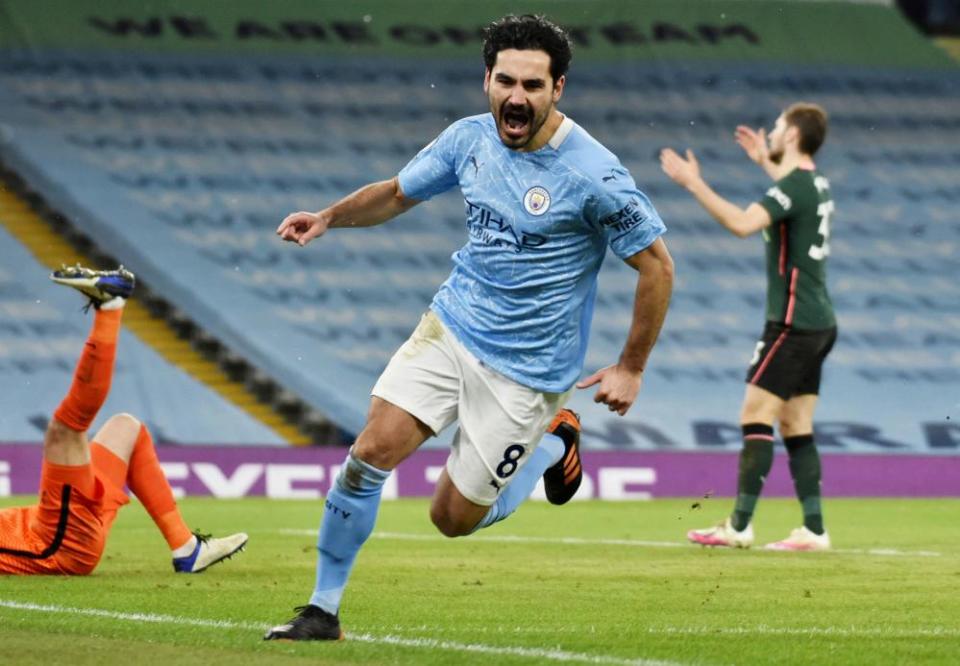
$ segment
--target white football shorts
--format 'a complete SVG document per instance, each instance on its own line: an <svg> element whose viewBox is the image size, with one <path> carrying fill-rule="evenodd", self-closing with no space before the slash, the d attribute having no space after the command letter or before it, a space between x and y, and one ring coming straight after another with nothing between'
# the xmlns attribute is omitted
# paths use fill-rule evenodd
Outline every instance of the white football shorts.
<svg viewBox="0 0 960 666"><path fill-rule="evenodd" d="M459 419L459 426L445 467L454 485L465 498L477 504L487 506L493 504L502 490L527 461L555 416L570 397L573 388L563 393L545 393L524 386L487 367L463 346L432 311L427 311L411 336L393 356L372 391L372 395L394 404L417 418L437 434Z"/></svg>

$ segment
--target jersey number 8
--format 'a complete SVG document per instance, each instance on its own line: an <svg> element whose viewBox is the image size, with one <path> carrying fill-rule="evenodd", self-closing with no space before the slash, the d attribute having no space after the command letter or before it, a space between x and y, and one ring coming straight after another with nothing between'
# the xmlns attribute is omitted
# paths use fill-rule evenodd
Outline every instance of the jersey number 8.
<svg viewBox="0 0 960 666"><path fill-rule="evenodd" d="M522 457L525 451L525 447L518 444L513 444L505 449L503 459L496 468L497 475L502 479L508 478L516 471L519 459Z"/></svg>

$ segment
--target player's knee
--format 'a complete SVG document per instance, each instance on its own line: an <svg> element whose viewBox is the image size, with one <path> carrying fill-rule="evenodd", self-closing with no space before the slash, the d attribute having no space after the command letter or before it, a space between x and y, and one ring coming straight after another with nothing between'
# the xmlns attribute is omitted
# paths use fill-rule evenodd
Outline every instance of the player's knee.
<svg viewBox="0 0 960 666"><path fill-rule="evenodd" d="M356 456L364 462L382 470L392 470L405 458L432 434L431 430L414 416L384 400L375 397L371 402L371 407L366 425L360 433L352 448Z"/></svg>
<svg viewBox="0 0 960 666"><path fill-rule="evenodd" d="M781 416L779 423L781 436L785 438L807 434L812 431L812 420L791 414L786 414Z"/></svg>
<svg viewBox="0 0 960 666"><path fill-rule="evenodd" d="M776 410L775 406L759 401L752 401L744 404L741 410L740 418L741 424L758 423L762 423L771 425L775 422L776 416Z"/></svg>
<svg viewBox="0 0 960 666"><path fill-rule="evenodd" d="M94 441L108 449L123 460L129 460L136 445L142 424L137 418L127 413L119 413L110 417L95 435Z"/></svg>
<svg viewBox="0 0 960 666"><path fill-rule="evenodd" d="M780 433L782 437L787 438L799 433L797 421L786 418L781 418L779 424Z"/></svg>
<svg viewBox="0 0 960 666"><path fill-rule="evenodd" d="M447 537L453 538L470 534L473 531L474 525L464 525L462 521L459 521L444 507L435 504L431 506L430 515L431 521L441 534Z"/></svg>
<svg viewBox="0 0 960 666"><path fill-rule="evenodd" d="M125 434L131 434L135 437L137 435L142 424L136 417L128 413L119 413L110 417L107 421L105 425L121 430Z"/></svg>
<svg viewBox="0 0 960 666"><path fill-rule="evenodd" d="M471 530L464 529L462 526L446 518L432 516L433 523L441 534L450 538L454 538L468 535Z"/></svg>
<svg viewBox="0 0 960 666"><path fill-rule="evenodd" d="M361 437L356 441L351 450L354 457L359 460L378 469L385 470L392 469L396 464L394 460L396 454L394 448L389 441L379 437L372 436L368 433L362 433Z"/></svg>

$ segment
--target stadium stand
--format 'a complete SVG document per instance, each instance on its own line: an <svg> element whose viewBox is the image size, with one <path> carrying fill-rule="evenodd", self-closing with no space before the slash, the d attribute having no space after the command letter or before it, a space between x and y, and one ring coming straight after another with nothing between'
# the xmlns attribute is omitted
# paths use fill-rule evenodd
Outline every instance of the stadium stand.
<svg viewBox="0 0 960 666"><path fill-rule="evenodd" d="M35 441L41 438L49 415L62 398L72 376L77 355L90 324L89 318L80 314L82 303L75 294L47 285L48 272L0 226L0 245L3 249L3 264L0 269L0 372L6 389L0 394L0 430L5 441ZM212 444L227 442L243 445L280 445L285 441L262 424L226 401L203 384L167 362L136 337L126 333L118 357L113 390L103 410L104 417L120 412L137 414L156 431L159 441L167 443Z"/></svg>
<svg viewBox="0 0 960 666"><path fill-rule="evenodd" d="M441 59L284 55L158 54L10 49L0 61L0 157L43 194L48 202L185 311L202 328L350 433L362 427L369 389L392 352L406 338L450 267L449 255L465 241L462 200L454 192L381 229L334 232L306 250L284 246L271 233L287 211L316 208L373 179L389 178L453 119L484 111L477 56ZM798 98L821 103L831 112L831 135L819 165L831 180L837 206L830 263L831 285L840 320L841 339L827 369L817 440L824 451L960 453L960 251L960 224L954 212L960 199L960 74L887 8L867 8L889 14L861 38L897 36L903 63L850 61L806 65L763 62L659 59L613 63L587 57L575 61L562 109L621 157L666 220L680 281L639 402L628 419L617 419L579 393L571 405L585 416L587 446L612 449L733 450L741 446L736 421L745 366L762 327L763 279L761 243L730 238L662 175L654 155L663 146L693 147L719 193L744 204L762 195L767 181L740 153L731 136L737 123L770 127L779 109ZM603 270L587 366L591 370L615 361L629 322L634 285L627 268L611 257ZM33 403L14 402L6 412L13 421L37 411ZM175 405L157 408L156 420L177 429ZM206 405L196 388L162 392ZM4 237L4 264L19 251ZM213 406L191 421L217 418Z"/></svg>

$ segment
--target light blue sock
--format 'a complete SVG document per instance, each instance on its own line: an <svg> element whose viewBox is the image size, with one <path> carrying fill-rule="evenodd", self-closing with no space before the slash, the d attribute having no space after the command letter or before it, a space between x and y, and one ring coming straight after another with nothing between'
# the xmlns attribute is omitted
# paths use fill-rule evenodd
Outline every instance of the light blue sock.
<svg viewBox="0 0 960 666"><path fill-rule="evenodd" d="M333 614L337 613L346 583L358 552L373 530L380 502L382 487L391 472L378 469L354 457L351 450L340 470L337 478L326 498L325 509L320 528L317 547L319 555L317 566L315 589L309 603Z"/></svg>
<svg viewBox="0 0 960 666"><path fill-rule="evenodd" d="M566 450L563 440L556 435L545 434L525 465L518 471L508 485L500 494L497 500L478 524L474 531L487 527L506 518L517 509L520 504L527 499L546 470L560 460Z"/></svg>

